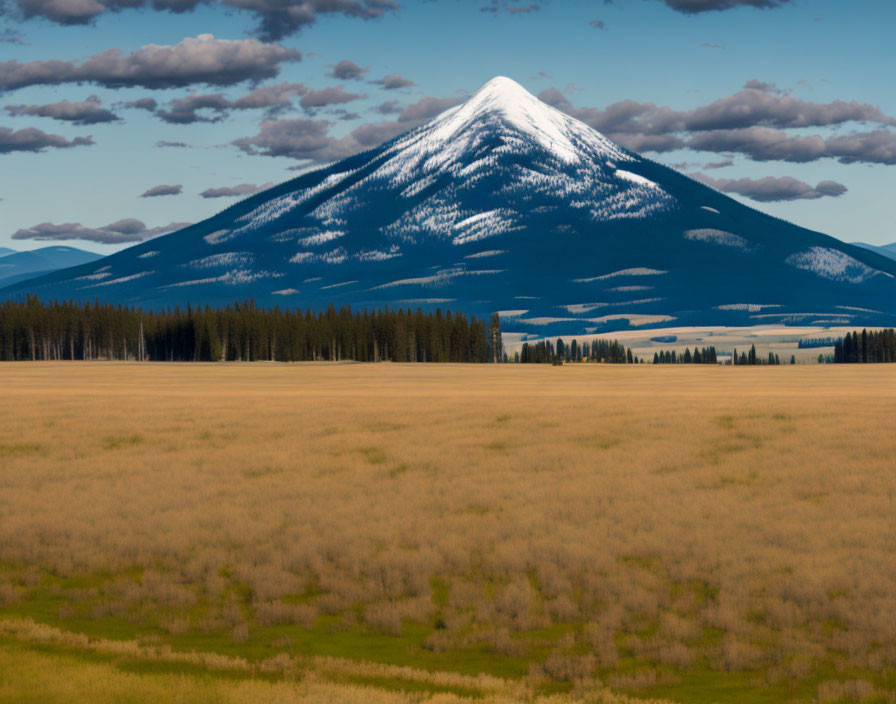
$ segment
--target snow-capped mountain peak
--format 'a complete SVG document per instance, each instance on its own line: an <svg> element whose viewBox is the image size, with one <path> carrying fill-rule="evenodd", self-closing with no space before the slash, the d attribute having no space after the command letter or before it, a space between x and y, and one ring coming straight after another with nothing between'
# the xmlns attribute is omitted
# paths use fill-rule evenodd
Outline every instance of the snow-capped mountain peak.
<svg viewBox="0 0 896 704"><path fill-rule="evenodd" d="M440 114L422 130L397 143L397 148L429 153L441 152L440 163L450 162L454 156L469 148L485 130L507 131L510 139L517 139L537 145L563 162L571 164L594 158L628 161L632 158L608 139L583 123L544 103L510 78L499 76L490 80L465 102Z"/></svg>
<svg viewBox="0 0 896 704"><path fill-rule="evenodd" d="M378 147L257 194L201 223L86 265L7 290L9 295L36 294L48 299L104 300L153 306L201 302L222 305L249 298L266 305L282 304L322 311L331 305L447 307L482 316L499 310L516 332L580 334L629 326L785 323L890 324L896 319L896 264L884 257L765 216L674 171L621 148L585 124L544 103L509 78L496 77L460 105Z"/></svg>
<svg viewBox="0 0 896 704"><path fill-rule="evenodd" d="M583 156L576 144L586 143L596 147L610 157L623 160L627 158L616 146L593 130L538 99L513 80L499 75L484 85L465 103L441 115L434 121L432 139L441 142L447 142L472 125L496 118L528 137L564 161L574 163L579 162Z"/></svg>

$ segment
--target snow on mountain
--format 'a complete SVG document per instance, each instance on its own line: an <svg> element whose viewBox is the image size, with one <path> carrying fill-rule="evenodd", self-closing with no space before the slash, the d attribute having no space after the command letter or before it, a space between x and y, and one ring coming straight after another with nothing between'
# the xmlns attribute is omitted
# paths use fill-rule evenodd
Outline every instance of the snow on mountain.
<svg viewBox="0 0 896 704"><path fill-rule="evenodd" d="M702 228L700 229L688 230L683 233L685 238L687 239L712 243L723 246L735 247L747 251L753 247L746 238L732 233L711 228Z"/></svg>
<svg viewBox="0 0 896 704"><path fill-rule="evenodd" d="M441 114L425 127L397 140L393 149L402 157L391 162L391 168L406 167L411 160L429 166L450 167L478 149L486 135L493 129L507 133L511 140L501 148L507 152L525 148L526 141L534 142L561 161L576 165L587 159L594 161L608 160L629 161L633 158L593 129L540 101L511 79L499 75L487 83L466 102Z"/></svg>
<svg viewBox="0 0 896 704"><path fill-rule="evenodd" d="M822 277L837 281L844 281L855 284L861 283L871 277L880 275L894 278L891 274L874 269L839 250L814 246L805 251L798 252L787 258L787 263L801 269L811 271Z"/></svg>
<svg viewBox="0 0 896 704"><path fill-rule="evenodd" d="M482 317L501 310L507 329L532 334L572 334L641 326L757 324L767 316L804 323L835 318L858 324L896 323L896 260L764 215L678 173L620 147L586 125L538 100L511 79L497 76L461 105L378 147L254 195L207 220L101 260L5 289L2 295L20 297L33 292L46 299L104 300L153 307L187 303L225 305L252 297L258 304L321 309L328 306L449 308Z"/></svg>

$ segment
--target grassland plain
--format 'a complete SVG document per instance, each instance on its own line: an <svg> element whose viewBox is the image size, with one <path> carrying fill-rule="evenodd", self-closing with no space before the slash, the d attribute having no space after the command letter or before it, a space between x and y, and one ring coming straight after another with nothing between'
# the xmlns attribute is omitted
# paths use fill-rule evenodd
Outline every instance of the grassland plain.
<svg viewBox="0 0 896 704"><path fill-rule="evenodd" d="M892 365L747 367L473 365L15 363L0 367L0 700L19 701L461 701L625 702L630 695L682 702L896 701L896 369Z"/></svg>

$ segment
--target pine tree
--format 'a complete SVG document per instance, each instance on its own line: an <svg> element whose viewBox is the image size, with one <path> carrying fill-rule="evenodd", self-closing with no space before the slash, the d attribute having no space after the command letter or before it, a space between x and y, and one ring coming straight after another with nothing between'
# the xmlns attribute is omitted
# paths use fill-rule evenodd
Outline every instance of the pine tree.
<svg viewBox="0 0 896 704"><path fill-rule="evenodd" d="M496 363L503 357L503 350L500 323L500 317L498 313L493 313L489 328L493 362Z"/></svg>

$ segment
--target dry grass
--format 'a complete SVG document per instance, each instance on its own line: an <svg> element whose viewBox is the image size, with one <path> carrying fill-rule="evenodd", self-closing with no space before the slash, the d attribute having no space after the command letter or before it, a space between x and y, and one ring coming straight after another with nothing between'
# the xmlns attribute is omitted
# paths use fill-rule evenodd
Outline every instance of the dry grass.
<svg viewBox="0 0 896 704"><path fill-rule="evenodd" d="M688 683L711 676L822 700L882 700L896 684L896 459L895 370L892 366L760 368L323 365L162 365L25 363L0 366L0 616L21 617L95 634L153 637L184 650L205 647L255 663L277 657L343 655L398 666L413 663L470 677L481 671L508 677L523 671L529 687L594 688L599 679L618 688L688 699ZM406 680L394 672L377 680Z"/></svg>
<svg viewBox="0 0 896 704"><path fill-rule="evenodd" d="M533 704L651 704L601 690L578 695L528 696L519 697L503 694L488 694L474 698L447 693L395 692L369 686L325 680L308 673L275 681L241 678L211 678L192 672L139 672L104 661L86 661L71 654L24 651L0 644L0 701L12 704L71 704L77 702L101 704L177 702L183 704L353 704L360 702L371 704L510 704L523 701Z"/></svg>

